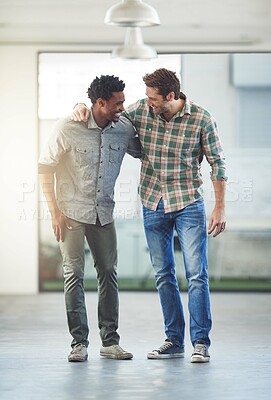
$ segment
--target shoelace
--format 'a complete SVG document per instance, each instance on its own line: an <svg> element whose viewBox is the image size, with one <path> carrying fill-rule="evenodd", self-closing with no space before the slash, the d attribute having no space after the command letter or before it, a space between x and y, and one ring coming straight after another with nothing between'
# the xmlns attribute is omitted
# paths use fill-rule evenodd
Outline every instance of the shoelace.
<svg viewBox="0 0 271 400"><path fill-rule="evenodd" d="M203 344L196 344L194 351L194 355L196 353L200 355L205 356L206 352L206 346Z"/></svg>
<svg viewBox="0 0 271 400"><path fill-rule="evenodd" d="M173 346L173 343L171 342L165 342L158 350L159 352L163 352L163 351L168 349L169 348Z"/></svg>
<svg viewBox="0 0 271 400"><path fill-rule="evenodd" d="M75 345L71 352L72 353L74 353L81 350L82 348L82 344L79 344Z"/></svg>
<svg viewBox="0 0 271 400"><path fill-rule="evenodd" d="M125 351L120 347L122 346L116 345L112 345L112 348L118 350L116 351L123 352L124 354Z"/></svg>

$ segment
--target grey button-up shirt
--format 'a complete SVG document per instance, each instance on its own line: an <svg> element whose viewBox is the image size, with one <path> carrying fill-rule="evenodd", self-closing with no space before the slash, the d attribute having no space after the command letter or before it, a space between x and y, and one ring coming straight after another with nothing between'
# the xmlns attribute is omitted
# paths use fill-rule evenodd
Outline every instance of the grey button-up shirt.
<svg viewBox="0 0 271 400"><path fill-rule="evenodd" d="M38 174L49 173L55 173L56 179L56 197L58 206L62 213L70 218L84 223L95 224L98 217L102 225L112 222L114 205L114 185L119 174L122 161L126 152L137 158L141 158L141 146L134 127L124 116L116 123L112 122L103 129L98 127L91 112L88 123L71 121L70 117L61 119L56 123L51 136L38 161Z"/></svg>

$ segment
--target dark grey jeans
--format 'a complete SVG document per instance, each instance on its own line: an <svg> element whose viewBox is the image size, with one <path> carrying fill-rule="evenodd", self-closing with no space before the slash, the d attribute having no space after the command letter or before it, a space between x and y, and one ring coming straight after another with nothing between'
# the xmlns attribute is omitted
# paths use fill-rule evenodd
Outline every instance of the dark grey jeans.
<svg viewBox="0 0 271 400"><path fill-rule="evenodd" d="M98 324L100 331L100 337L104 346L108 346L119 343L119 336L117 332L118 326L118 314L119 306L117 272L117 244L115 227L113 222L102 227L98 221L96 225L86 224L70 219L69 220L73 230L66 229L64 241L59 243L63 260L64 284L65 300L68 324L70 333L73 337L72 346L81 343L88 346L88 336L89 332L86 307L85 303L84 282L84 272L85 264L84 247L85 237L87 241L94 260L94 267L96 268L98 283Z"/></svg>

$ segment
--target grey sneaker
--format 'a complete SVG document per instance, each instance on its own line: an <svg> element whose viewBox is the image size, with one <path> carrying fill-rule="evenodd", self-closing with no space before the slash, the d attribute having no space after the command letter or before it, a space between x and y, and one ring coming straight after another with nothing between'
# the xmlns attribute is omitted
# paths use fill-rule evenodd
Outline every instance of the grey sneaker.
<svg viewBox="0 0 271 400"><path fill-rule="evenodd" d="M148 353L147 356L148 359L160 359L179 358L183 358L185 353L184 352L184 346L178 346L173 343L169 340L167 339L163 345L159 348Z"/></svg>
<svg viewBox="0 0 271 400"><path fill-rule="evenodd" d="M83 362L87 360L88 356L87 350L86 346L80 343L74 346L68 357L68 361L71 362Z"/></svg>
<svg viewBox="0 0 271 400"><path fill-rule="evenodd" d="M100 350L100 356L104 358L113 359L123 360L126 359L131 359L133 358L133 354L128 352L124 350L118 345L113 345L109 346L102 346Z"/></svg>
<svg viewBox="0 0 271 400"><path fill-rule="evenodd" d="M210 361L210 357L207 346L203 344L199 343L197 343L194 348L194 350L191 357L191 362L194 363L205 363Z"/></svg>

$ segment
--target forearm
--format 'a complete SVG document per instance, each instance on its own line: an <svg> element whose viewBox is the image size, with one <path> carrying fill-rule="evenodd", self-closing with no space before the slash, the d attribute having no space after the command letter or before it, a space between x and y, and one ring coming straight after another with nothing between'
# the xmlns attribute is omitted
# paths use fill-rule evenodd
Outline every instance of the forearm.
<svg viewBox="0 0 271 400"><path fill-rule="evenodd" d="M215 196L215 208L223 210L225 209L225 199L226 185L226 181L224 180L214 180L213 183L214 190Z"/></svg>
<svg viewBox="0 0 271 400"><path fill-rule="evenodd" d="M138 137L137 136L131 139L130 139L127 151L128 154L135 158L142 158L142 149L140 141Z"/></svg>
<svg viewBox="0 0 271 400"><path fill-rule="evenodd" d="M46 200L49 211L52 216L54 219L59 212L59 211L56 200L54 187L55 181L54 174L50 173L46 173L42 174L39 174L39 179L41 184L42 190Z"/></svg>

